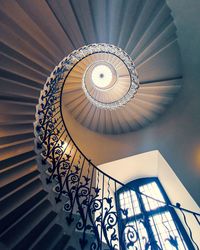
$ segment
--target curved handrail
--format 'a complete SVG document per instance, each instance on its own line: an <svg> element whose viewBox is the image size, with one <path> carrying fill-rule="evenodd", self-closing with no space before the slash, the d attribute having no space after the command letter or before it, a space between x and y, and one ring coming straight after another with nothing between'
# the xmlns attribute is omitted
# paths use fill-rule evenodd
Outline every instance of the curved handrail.
<svg viewBox="0 0 200 250"><path fill-rule="evenodd" d="M125 184L114 178L97 167L81 150L71 136L64 121L62 110L62 94L64 86L64 82L76 63L69 69L66 69L66 63L68 62L68 58L64 58L62 62L55 68L51 75L47 80L44 89L41 93L40 102L37 108L35 128L35 134L38 141L38 146L40 149L44 148L44 153L41 154L44 163L48 159L52 166L49 170L50 176L47 180L49 184L53 175L56 178L59 185L55 187L55 191L59 194L56 198L57 202L61 201L61 196L63 193L68 195L71 204L65 204L66 210L71 213L67 218L68 223L73 222L72 215L75 203L78 207L82 222L77 224L78 229L84 229L83 238L80 242L82 249L86 243L85 239L85 232L92 226L87 224L87 217L89 216L97 241L96 246L102 245L102 233L110 249L115 249L116 235L116 223L112 224L106 225L108 219L112 216L113 221L117 221L118 217L117 211L113 211L112 199L110 193L110 180L127 189L132 190L148 198L164 204L166 206L178 209L182 212L186 212L194 215L195 219L199 222L197 216L200 216L200 214L181 207L178 203L176 205L168 204L155 198L138 191L135 191L129 184ZM106 176L109 179L107 188L108 192L108 197L103 197L104 190L101 191L102 193L102 197L99 201L99 194L100 190L98 186L93 186L94 170L103 175L103 189L104 189L104 180ZM69 159L71 156L71 151L73 147L80 154L77 167L76 165L73 173L71 169L74 164L75 153L70 163ZM65 150L62 148L63 142L58 142L63 135L69 139ZM99 208L92 210L92 205L96 204L100 201L100 207L102 210L100 215L96 216L94 212L100 212ZM88 163L87 174L81 176L85 161ZM75 178L75 185L73 186L73 190L68 186L69 182L73 183L70 178ZM108 225L109 229L115 237L113 238L105 232ZM103 212L105 201L107 205L107 213L106 216ZM72 146L68 155L65 151L71 143ZM82 167L79 167L80 161L80 156L83 156L83 163ZM194 241L191 233L190 237L194 244L198 247ZM99 225L101 225L101 233L99 234ZM84 183L79 179L84 177ZM65 185L67 185L67 190L63 190ZM94 194L91 195L92 189L94 189ZM85 212L85 204L87 204L87 209ZM64 182L61 180L64 176ZM56 170L58 174L54 174ZM81 192L83 188L84 193ZM124 230L127 229L125 225ZM133 232L136 230L132 228ZM123 211L127 215L128 214Z"/></svg>
<svg viewBox="0 0 200 250"><path fill-rule="evenodd" d="M66 130L68 135L73 143L77 149L90 164L97 170L101 173L103 174L110 179L114 181L120 185L124 187L128 188L134 191L135 191L133 187L128 184L125 184L114 178L96 166L92 161L92 160L87 157L82 151L77 144L73 139L64 121L62 110L62 106L63 90L65 84L64 84L63 84L61 89L60 102L60 112L65 129ZM143 193L139 191L137 191L139 194L151 199L160 203L162 203L168 206L176 209L180 209L186 212L194 214L198 216L200 216L200 213L195 212L184 208L180 206L180 203L175 204L177 205L169 204L150 196ZM65 77L64 81L63 82L65 83L66 79L75 66L79 63L77 61L77 63L73 65L73 66Z"/></svg>

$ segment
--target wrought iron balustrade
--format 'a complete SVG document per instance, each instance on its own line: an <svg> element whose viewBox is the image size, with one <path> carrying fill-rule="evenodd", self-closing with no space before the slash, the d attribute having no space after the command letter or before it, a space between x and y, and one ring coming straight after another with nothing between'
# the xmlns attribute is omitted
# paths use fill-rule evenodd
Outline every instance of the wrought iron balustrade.
<svg viewBox="0 0 200 250"><path fill-rule="evenodd" d="M119 225L122 214L128 219L128 215L129 211L125 209L118 210L118 206L115 197L116 192L121 186L131 191L132 187L117 180L105 173L91 162L78 147L69 133L65 123L64 124L61 107L63 82L73 67L68 56L56 67L48 79L42 91L36 113L35 132L37 150L41 157L41 163L46 174L46 180L47 184L53 183L53 190L56 195L56 203L63 202L63 208L66 212L66 222L70 225L76 223L76 231L82 232L79 241L81 249L163 249L157 244L153 244L150 239L142 239L136 225L127 224L125 225ZM164 204L180 212L183 217L186 229L188 230L193 249L200 249L193 238L192 231L189 226L187 219L188 214L193 217L197 224L200 225L200 214L188 210L183 208L178 204L174 205L168 204ZM169 242L174 249L179 249L176 239L169 233L168 238ZM157 200L142 193L139 194L150 199ZM78 213L79 219L77 223L74 218ZM72 59L76 61L76 56L70 55ZM88 239L88 235L92 235L92 241ZM163 201L156 200L161 203ZM118 230L121 226L121 231Z"/></svg>

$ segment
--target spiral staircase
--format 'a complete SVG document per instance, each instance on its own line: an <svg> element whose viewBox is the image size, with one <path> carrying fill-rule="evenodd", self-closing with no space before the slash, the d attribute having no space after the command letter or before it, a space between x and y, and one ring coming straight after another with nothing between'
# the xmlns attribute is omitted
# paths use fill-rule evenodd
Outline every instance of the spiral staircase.
<svg viewBox="0 0 200 250"><path fill-rule="evenodd" d="M81 124L89 129L102 134L119 134L136 131L145 127L150 123L156 120L176 96L182 84L182 75L180 63L180 58L175 25L169 8L164 0L146 1L148 0L122 1L35 1L30 2L24 0L10 1L2 0L0 10L0 28L1 32L0 43L1 48L0 53L0 111L1 117L0 122L1 200L0 249L80 249L93 243L94 233L90 233L86 230L77 230L76 224L80 222L80 214L75 213L76 205L70 210L64 198L66 191L63 187L64 178L59 179L59 168L52 170L52 163L48 158L53 155L48 154L47 145L41 132L40 121L40 106L35 111L39 98L42 106L41 97L46 94L44 84L49 76L56 76L59 72L52 69L67 55L86 44L99 43L113 44L121 48L129 54L134 61L140 85L135 97L122 108L112 111L95 107L85 95L81 81L84 69L89 64L83 61L81 66L77 65L66 80L63 90L62 113L68 112ZM82 176L94 176L96 183L103 175L107 184L105 193L109 199L112 195L108 187L114 188L116 182L123 187L124 184L112 179L100 171L81 151L67 130L67 119L60 128L66 131L59 139L66 142L59 145L61 150L64 146L65 161L74 161L75 166L84 166ZM96 56L91 57L89 63L101 60L109 62L120 68L116 58L112 60L108 55ZM100 241L101 249L115 249L107 242ZM75 223L66 223L66 215L70 220L72 215ZM102 95L98 96L102 102L109 101ZM119 81L127 82L127 78L122 77ZM32 125L36 121L34 132ZM82 246L78 239L82 238ZM85 236L88 244L84 243ZM33 141L36 134L37 140ZM63 203L66 211L63 211Z"/></svg>

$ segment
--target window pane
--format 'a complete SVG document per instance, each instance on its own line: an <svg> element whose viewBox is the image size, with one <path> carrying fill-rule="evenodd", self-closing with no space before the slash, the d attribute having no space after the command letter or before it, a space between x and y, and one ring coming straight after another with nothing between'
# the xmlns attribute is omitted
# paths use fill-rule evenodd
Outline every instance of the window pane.
<svg viewBox="0 0 200 250"><path fill-rule="evenodd" d="M149 198L141 194L137 193L137 194L133 191L128 191L124 189L119 195L119 204L122 209L128 209L128 215L129 219L127 221L124 214L121 218L123 223L121 224L120 229L121 234L120 236L125 245L125 250L145 249L149 249L176 250L174 249L183 250L189 250L193 248L187 246L183 237L187 237L184 231L181 233L176 223L173 219L164 199L164 195L160 189L159 186L155 180L147 180L145 185L143 178L140 183L140 181L135 182L135 186L132 184L134 188L144 194L153 198ZM177 218L177 223L181 223L178 220ZM135 229L131 229L131 225ZM160 201L155 201L154 199L158 200Z"/></svg>
<svg viewBox="0 0 200 250"><path fill-rule="evenodd" d="M140 210L138 200L136 195L134 191L126 191L121 193L120 192L119 199L120 203L120 207L123 209L128 209L128 217L130 217L136 215L140 213ZM126 216L122 214L122 217L123 219L127 217Z"/></svg>
<svg viewBox="0 0 200 250"><path fill-rule="evenodd" d="M126 249L129 250L136 250L136 249L140 250L145 249L145 243L148 242L148 237L147 232L143 224L139 220L137 221L131 222L126 224L126 228L124 232L125 233L125 237ZM131 242L134 244L129 246L129 244ZM133 228L134 228L137 233L134 232Z"/></svg>
<svg viewBox="0 0 200 250"><path fill-rule="evenodd" d="M180 249L178 250L188 249L185 244L185 243L180 235L172 218L170 213L169 212L166 212L159 214L150 217L150 224L154 234L156 240L159 246L162 246L162 249L166 249L167 250L172 249L172 250L176 249L173 245L179 244L177 245L177 249Z"/></svg>
<svg viewBox="0 0 200 250"><path fill-rule="evenodd" d="M164 202L164 199L158 186L156 183L157 182L152 182L148 184L146 184L144 185L139 188L140 192L141 192L152 197L156 199ZM143 195L142 196L142 197L146 211L148 211L156 209L156 208L164 206L164 203L158 202L150 198L148 198Z"/></svg>

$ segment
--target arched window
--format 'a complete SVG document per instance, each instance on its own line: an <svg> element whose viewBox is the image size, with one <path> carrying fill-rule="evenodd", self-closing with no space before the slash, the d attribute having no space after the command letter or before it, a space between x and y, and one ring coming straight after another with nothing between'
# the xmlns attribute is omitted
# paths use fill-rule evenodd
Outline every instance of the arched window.
<svg viewBox="0 0 200 250"><path fill-rule="evenodd" d="M125 188L124 187L117 191L117 204L120 221L119 222L119 232L122 248L128 250L139 249L143 250L151 249L155 250L160 249L172 250L176 249L180 250L185 249L190 250L194 249L193 245L190 240L177 215L173 208L169 206L170 202L165 192L157 178L142 178L134 181L129 184L135 191ZM155 199L148 198L147 196L153 197ZM161 201L162 202L155 201L154 199Z"/></svg>

